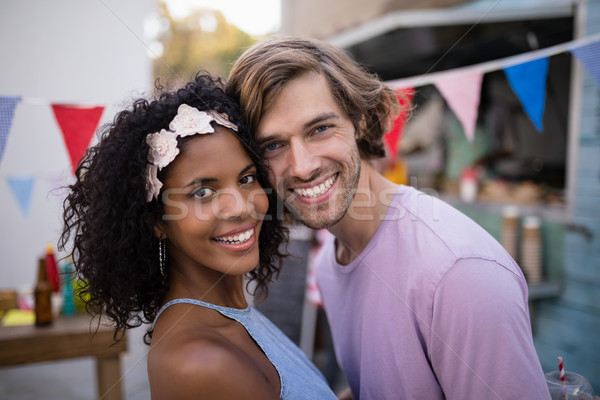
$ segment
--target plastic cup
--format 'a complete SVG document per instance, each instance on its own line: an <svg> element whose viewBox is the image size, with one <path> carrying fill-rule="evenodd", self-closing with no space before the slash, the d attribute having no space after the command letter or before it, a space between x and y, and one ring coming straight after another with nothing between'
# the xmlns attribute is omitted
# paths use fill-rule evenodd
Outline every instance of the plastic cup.
<svg viewBox="0 0 600 400"><path fill-rule="evenodd" d="M594 400L594 391L589 381L585 377L574 372L568 371L565 372L565 384L561 383L559 371L553 371L545 374L546 380L551 397L552 400Z"/></svg>

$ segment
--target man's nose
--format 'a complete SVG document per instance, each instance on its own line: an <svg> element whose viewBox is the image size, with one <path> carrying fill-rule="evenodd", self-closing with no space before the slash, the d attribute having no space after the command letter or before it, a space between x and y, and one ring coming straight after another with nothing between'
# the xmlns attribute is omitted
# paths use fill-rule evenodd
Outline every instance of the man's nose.
<svg viewBox="0 0 600 400"><path fill-rule="evenodd" d="M318 169L319 165L317 156L314 154L314 150L309 144L302 140L298 140L290 142L289 160L289 171L291 176L304 180L311 180L314 171Z"/></svg>

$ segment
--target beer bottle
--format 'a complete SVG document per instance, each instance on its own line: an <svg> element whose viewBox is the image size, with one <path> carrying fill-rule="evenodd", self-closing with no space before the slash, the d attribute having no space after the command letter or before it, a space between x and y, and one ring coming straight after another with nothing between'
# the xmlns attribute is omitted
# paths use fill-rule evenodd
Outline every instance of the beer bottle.
<svg viewBox="0 0 600 400"><path fill-rule="evenodd" d="M48 281L45 256L39 259L39 260L37 281L34 290L35 326L41 326L50 325L53 319L51 299L53 291L53 285Z"/></svg>

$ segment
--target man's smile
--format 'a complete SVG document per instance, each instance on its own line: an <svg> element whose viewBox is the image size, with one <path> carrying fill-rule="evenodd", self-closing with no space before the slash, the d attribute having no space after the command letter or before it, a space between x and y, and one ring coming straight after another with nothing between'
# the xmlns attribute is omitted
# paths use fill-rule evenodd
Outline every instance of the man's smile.
<svg viewBox="0 0 600 400"><path fill-rule="evenodd" d="M321 184L306 188L297 188L293 189L294 193L299 196L309 198L315 198L322 195L329 190L336 180L337 180L338 172L327 179Z"/></svg>

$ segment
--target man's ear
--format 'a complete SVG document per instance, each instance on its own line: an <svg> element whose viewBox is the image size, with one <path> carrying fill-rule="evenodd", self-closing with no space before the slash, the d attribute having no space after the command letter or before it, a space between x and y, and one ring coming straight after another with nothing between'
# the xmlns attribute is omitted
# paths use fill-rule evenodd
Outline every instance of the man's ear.
<svg viewBox="0 0 600 400"><path fill-rule="evenodd" d="M355 139L357 140L361 138L362 138L365 133L367 128L367 124L366 119L364 114L363 114L358 121L355 133Z"/></svg>

